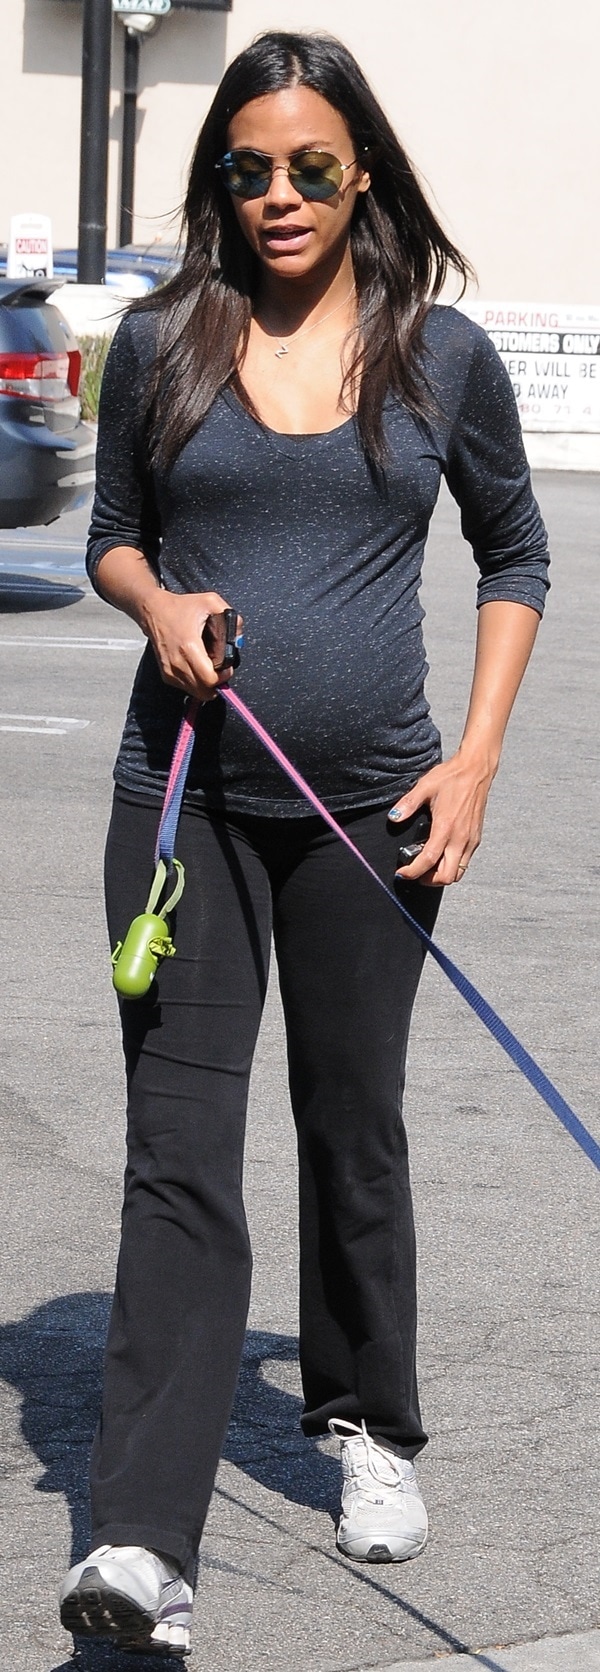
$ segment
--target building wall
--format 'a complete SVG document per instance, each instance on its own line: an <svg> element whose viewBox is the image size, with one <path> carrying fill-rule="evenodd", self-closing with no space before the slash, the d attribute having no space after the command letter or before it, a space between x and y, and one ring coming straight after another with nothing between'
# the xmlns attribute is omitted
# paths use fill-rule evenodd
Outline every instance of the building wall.
<svg viewBox="0 0 600 1672"><path fill-rule="evenodd" d="M263 27L325 28L341 37L357 55L424 178L447 227L475 264L482 296L589 303L600 300L600 226L596 208L600 137L597 67L600 56L600 6L590 0L504 0L501 6L478 0L332 0L234 0L231 14L174 13L142 44L135 239L143 244L158 236L172 241L195 136L225 63ZM9 216L18 209L50 212L56 245L77 242L81 29L81 0L2 0L0 242L7 241ZM124 29L115 19L110 154L109 242L116 240Z"/></svg>

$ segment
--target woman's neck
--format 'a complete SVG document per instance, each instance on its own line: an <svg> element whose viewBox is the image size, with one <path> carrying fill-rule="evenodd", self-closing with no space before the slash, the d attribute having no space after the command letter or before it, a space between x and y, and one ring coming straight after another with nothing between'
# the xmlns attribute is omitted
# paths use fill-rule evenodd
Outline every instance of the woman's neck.
<svg viewBox="0 0 600 1672"><path fill-rule="evenodd" d="M337 259L335 266L327 272L320 269L301 278L280 279L276 273L262 271L254 309L259 319L263 319L283 336L290 335L301 328L313 315L317 318L323 313L342 305L352 294L354 286L354 275L350 251L348 247L341 261Z"/></svg>

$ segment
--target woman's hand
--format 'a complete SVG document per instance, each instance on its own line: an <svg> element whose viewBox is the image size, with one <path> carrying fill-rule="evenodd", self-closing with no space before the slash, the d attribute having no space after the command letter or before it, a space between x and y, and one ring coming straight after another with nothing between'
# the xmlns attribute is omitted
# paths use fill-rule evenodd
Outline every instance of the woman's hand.
<svg viewBox="0 0 600 1672"><path fill-rule="evenodd" d="M468 713L462 741L454 757L425 774L415 787L396 804L389 816L392 820L410 817L424 804L429 804L433 824L429 837L419 856L396 874L429 886L442 886L460 880L481 840L487 797L499 763L505 729L539 627L539 616L532 607L508 600L490 600L479 608L475 665Z"/></svg>
<svg viewBox="0 0 600 1672"><path fill-rule="evenodd" d="M220 595L213 592L193 594L172 593L161 587L156 573L149 565L142 551L133 547L112 547L102 557L97 567L96 583L101 596L135 620L152 644L163 680L203 701L212 700L221 686L229 681L233 670L216 671L202 638L208 616L230 607ZM238 631L242 619L238 616Z"/></svg>
<svg viewBox="0 0 600 1672"><path fill-rule="evenodd" d="M430 835L420 854L408 865L402 866L397 873L401 878L432 887L447 885L461 880L481 840L486 804L494 773L492 769L464 758L460 748L455 756L431 770L392 808L389 817L392 821L405 819L414 815L422 805L427 804L431 810L432 824Z"/></svg>
<svg viewBox="0 0 600 1672"><path fill-rule="evenodd" d="M218 673L210 658L202 637L209 614L218 613L229 607L224 599L216 593L182 594L171 593L156 587L146 601L141 624L152 645L163 681L185 691L201 701L211 700L216 695L218 688L229 681L233 670L229 668Z"/></svg>

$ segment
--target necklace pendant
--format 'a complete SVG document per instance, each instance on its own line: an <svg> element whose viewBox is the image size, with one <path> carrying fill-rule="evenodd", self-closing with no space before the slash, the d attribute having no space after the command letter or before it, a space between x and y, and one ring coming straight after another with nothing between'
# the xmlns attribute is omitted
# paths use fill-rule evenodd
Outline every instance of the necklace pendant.
<svg viewBox="0 0 600 1672"><path fill-rule="evenodd" d="M283 356L288 354L288 349L285 344L281 344L275 352L275 357L279 358Z"/></svg>

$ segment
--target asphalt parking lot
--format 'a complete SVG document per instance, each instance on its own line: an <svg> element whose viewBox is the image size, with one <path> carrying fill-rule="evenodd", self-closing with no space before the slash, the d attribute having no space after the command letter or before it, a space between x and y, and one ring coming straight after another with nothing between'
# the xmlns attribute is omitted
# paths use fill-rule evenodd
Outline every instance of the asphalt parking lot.
<svg viewBox="0 0 600 1672"><path fill-rule="evenodd" d="M403 1567L358 1568L335 1553L338 1476L334 1443L308 1444L298 1429L295 1165L277 990L271 987L253 1075L246 1176L256 1271L245 1361L203 1547L192 1672L410 1672L438 1661L451 1672L594 1672L600 1668L598 1378L599 1175L431 964L422 983L410 1056L407 1107L420 1253L420 1379L430 1443L418 1469L433 1525L424 1557ZM102 843L109 810L111 769L141 640L132 623L103 606L83 580L81 515L51 530L0 536L0 739L3 865L0 1213L6 1254L0 1325L0 1423L4 1498L0 1611L6 1672L123 1672L156 1664L91 1646L71 1661L71 1643L58 1624L55 1595L64 1570L86 1544L86 1461L98 1409L101 1354L117 1246L123 1154L123 1086L101 898ZM548 472L535 482L552 537L554 584L537 651L518 702L480 851L464 883L447 895L438 924L438 940L478 984L600 1140L597 1086L598 894L599 477ZM468 688L474 624L472 559L460 539L456 509L445 494L436 515L426 569L428 693L448 751L458 736Z"/></svg>

